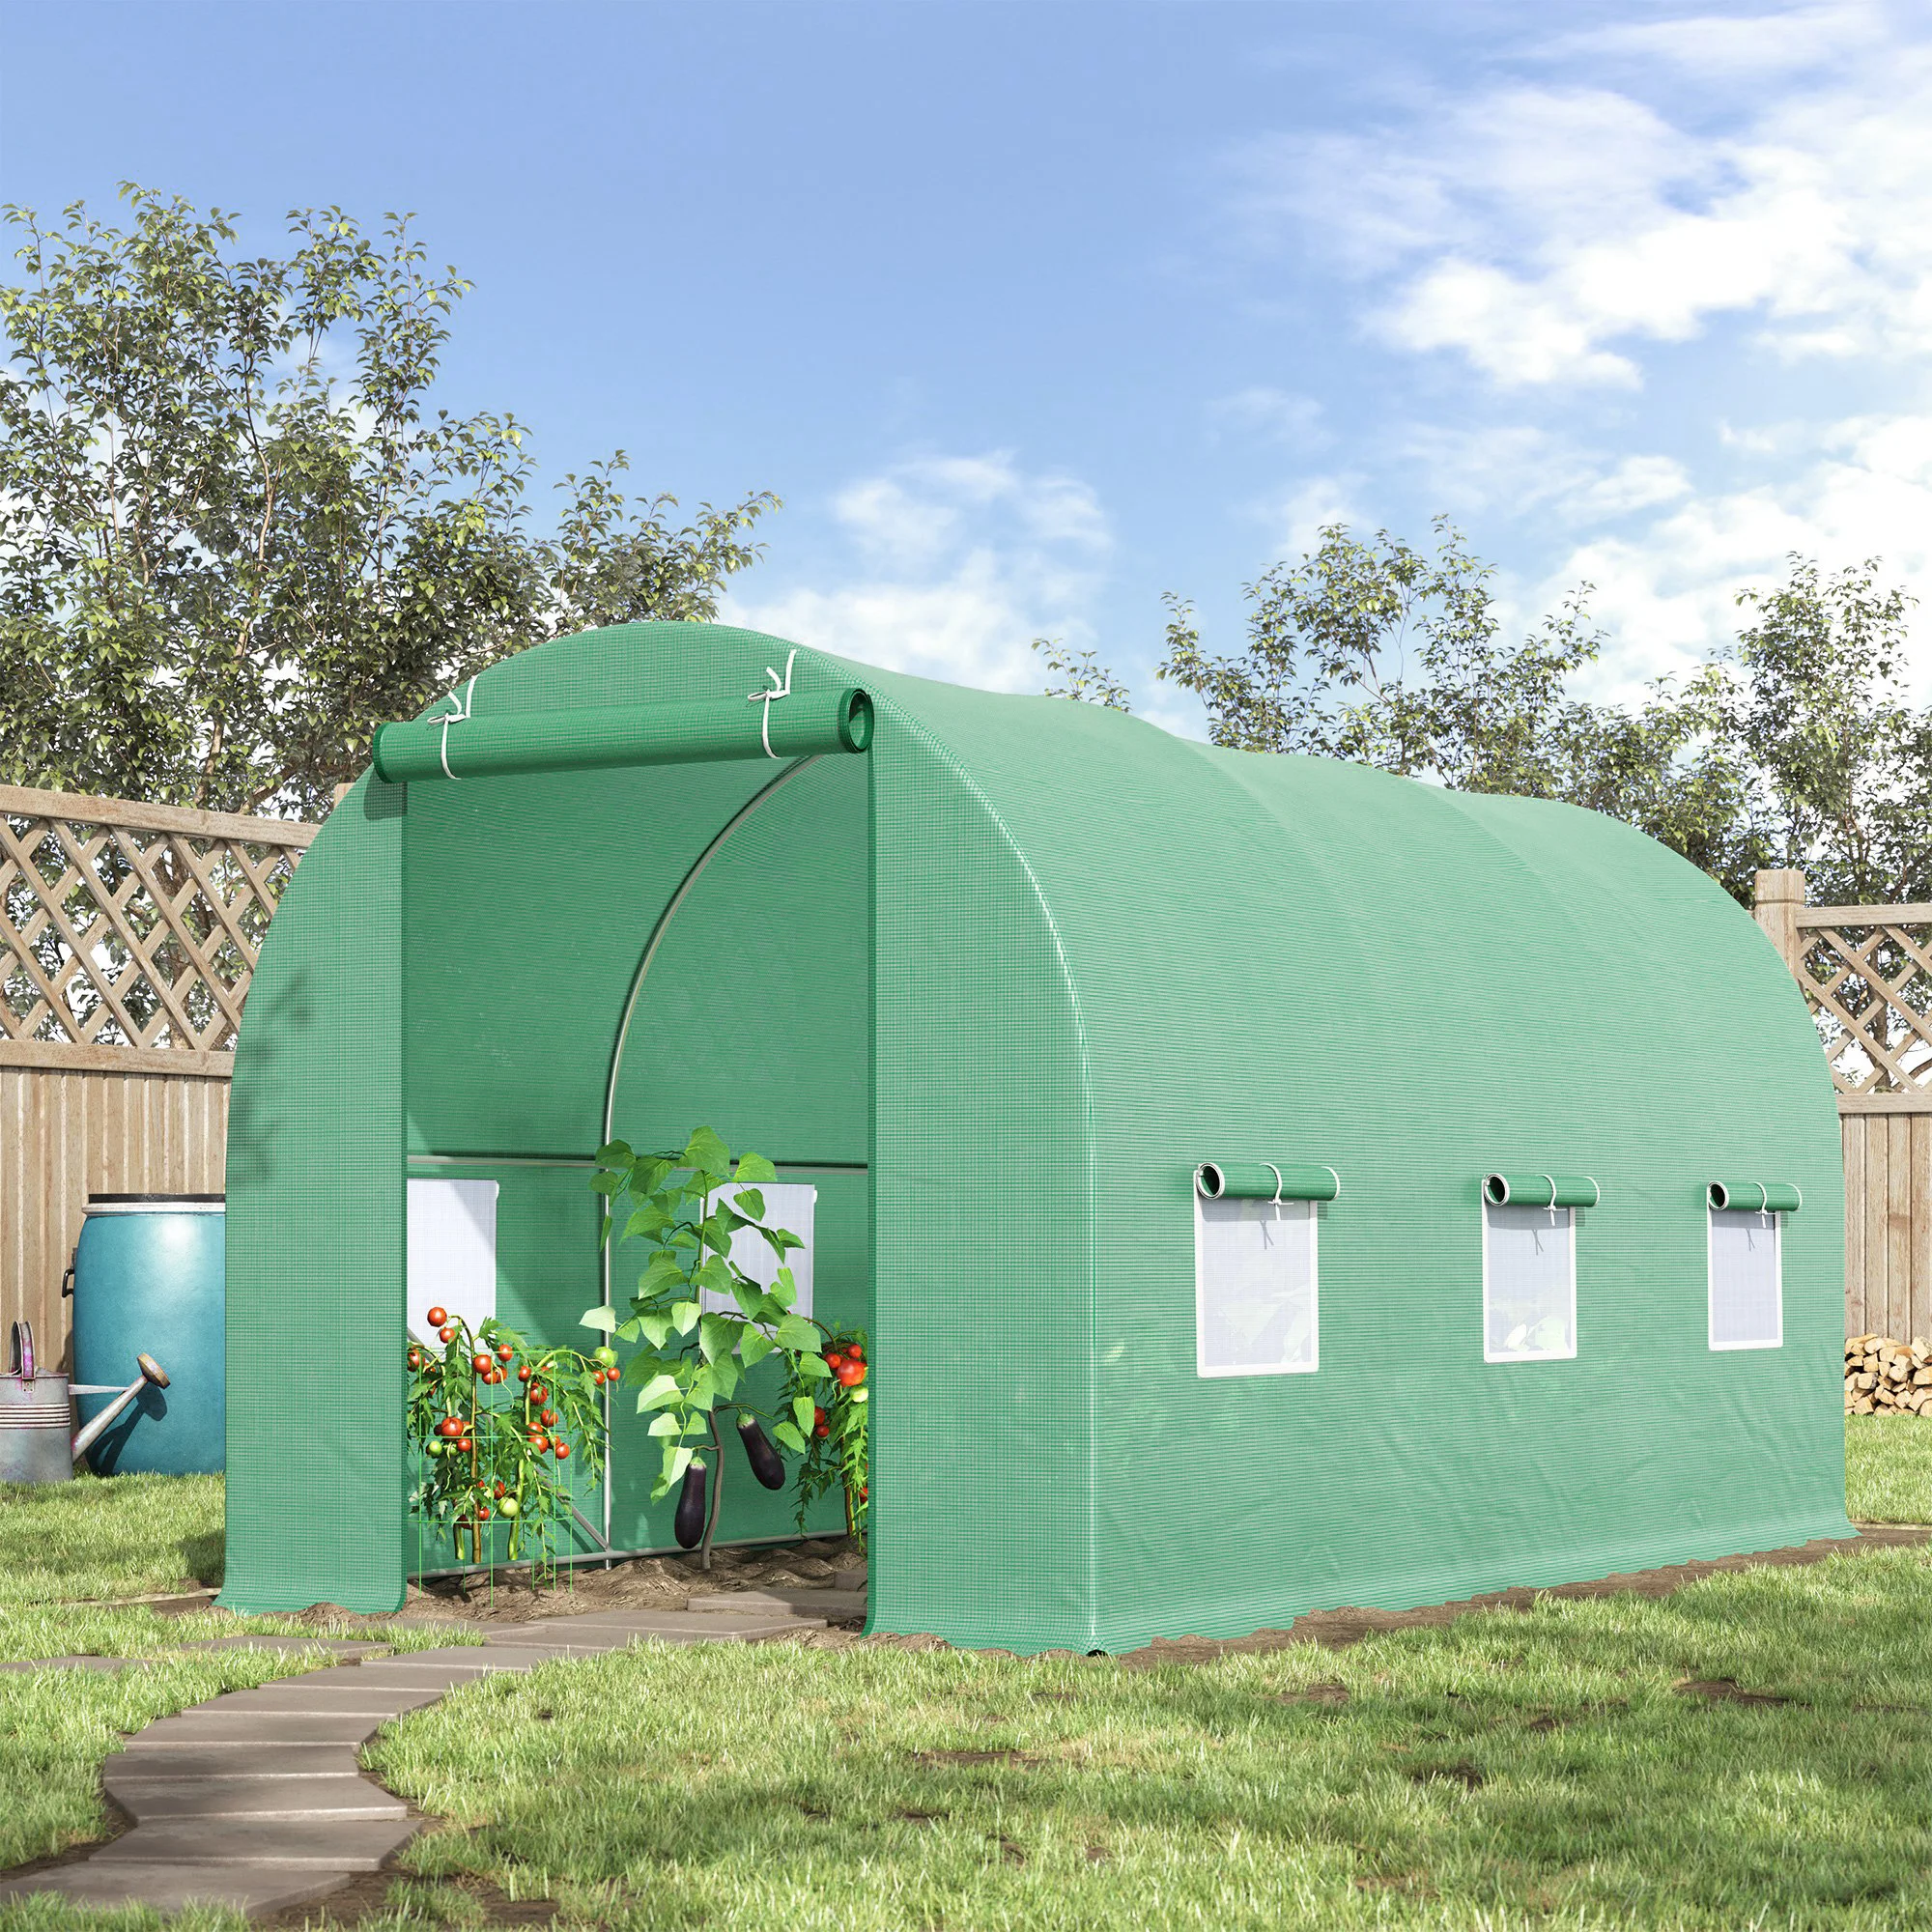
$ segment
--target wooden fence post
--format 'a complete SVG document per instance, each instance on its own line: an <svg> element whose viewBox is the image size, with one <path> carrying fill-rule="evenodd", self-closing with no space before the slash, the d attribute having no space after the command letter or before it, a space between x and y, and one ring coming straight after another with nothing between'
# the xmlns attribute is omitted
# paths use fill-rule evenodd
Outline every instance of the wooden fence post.
<svg viewBox="0 0 1932 1932"><path fill-rule="evenodd" d="M1796 869L1760 869L1754 875L1753 915L1796 979L1803 984L1803 947L1799 936L1798 914L1806 902L1806 880L1804 871Z"/></svg>

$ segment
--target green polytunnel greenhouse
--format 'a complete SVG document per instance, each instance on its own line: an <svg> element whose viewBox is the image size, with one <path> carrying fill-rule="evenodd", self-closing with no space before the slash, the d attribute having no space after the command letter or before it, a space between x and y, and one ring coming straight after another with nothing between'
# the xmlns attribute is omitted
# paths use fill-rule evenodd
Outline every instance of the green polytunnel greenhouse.
<svg viewBox="0 0 1932 1932"><path fill-rule="evenodd" d="M595 1341L577 1324L607 1290L590 1161L605 1141L675 1148L699 1124L771 1157L799 1212L818 1311L871 1331L871 1628L1018 1649L1121 1650L1161 1635L1234 1636L1339 1605L1397 1608L1842 1535L1840 1141L1829 1075L1799 990L1747 914L1693 867L1619 822L1551 803L1457 794L1347 764L1214 750L1101 707L919 681L729 627L641 623L560 639L506 661L379 742L377 763L322 828L268 935L235 1067L229 1149L228 1605L391 1610L431 1557L406 1512L405 1309L454 1267L505 1322L556 1343ZM650 1499L659 1459L625 1393L611 1410L609 1470L577 1496L584 1554L670 1548L672 1497ZM739 1477L724 1492L720 1541L793 1534L790 1500Z"/></svg>

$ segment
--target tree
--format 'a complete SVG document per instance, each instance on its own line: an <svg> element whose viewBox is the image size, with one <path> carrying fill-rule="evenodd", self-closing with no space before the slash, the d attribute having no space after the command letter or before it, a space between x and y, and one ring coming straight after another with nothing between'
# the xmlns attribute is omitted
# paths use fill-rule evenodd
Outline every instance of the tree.
<svg viewBox="0 0 1932 1932"><path fill-rule="evenodd" d="M1721 730L1750 768L1750 826L1764 865L1804 868L1817 897L1827 902L1921 901L1932 897L1932 707L1916 711L1909 702L1905 676L1908 613L1915 601L1897 587L1880 590L1876 557L1824 578L1817 563L1793 554L1787 582L1770 593L1748 588L1737 600L1755 619L1741 632L1720 699Z"/></svg>
<svg viewBox="0 0 1932 1932"><path fill-rule="evenodd" d="M1057 639L1035 638L1032 648L1042 653L1048 669L1056 681L1048 684L1043 695L1095 703L1123 712L1131 711L1128 687L1099 660L1092 646L1076 656Z"/></svg>
<svg viewBox="0 0 1932 1932"><path fill-rule="evenodd" d="M440 693L517 649L590 624L715 614L721 585L760 554L751 529L778 499L762 492L677 526L675 497L626 498L622 451L557 485L565 499L554 538L526 529L531 470L523 425L506 413L454 417L429 403L455 304L469 287L452 270L432 273L403 216L371 238L338 209L292 213L286 256L242 258L232 217L127 185L128 227L97 221L76 202L54 227L11 205L22 285L0 289L7 367L0 370L0 780L217 809L321 814L334 786L360 771L377 723L413 714Z"/></svg>
<svg viewBox="0 0 1932 1932"><path fill-rule="evenodd" d="M1323 527L1318 549L1249 584L1245 648L1227 658L1206 651L1191 605L1170 593L1161 677L1196 694L1206 706L1211 742L1236 749L1341 757L1458 789L1561 799L1627 821L1679 852L1748 904L1758 867L1803 867L1825 897L1848 903L1932 897L1932 710L1914 711L1902 683L1909 597L1878 587L1876 559L1826 579L1816 563L1794 554L1780 589L1742 591L1739 606L1756 614L1731 646L1679 684L1660 679L1634 707L1593 705L1569 696L1570 678L1599 652L1582 584L1515 648L1502 639L1486 567L1469 554L1459 532L1438 517L1433 553L1382 531L1364 542L1340 524ZM1068 686L1059 694L1126 705L1125 686L1089 652L1079 664L1047 659Z"/></svg>

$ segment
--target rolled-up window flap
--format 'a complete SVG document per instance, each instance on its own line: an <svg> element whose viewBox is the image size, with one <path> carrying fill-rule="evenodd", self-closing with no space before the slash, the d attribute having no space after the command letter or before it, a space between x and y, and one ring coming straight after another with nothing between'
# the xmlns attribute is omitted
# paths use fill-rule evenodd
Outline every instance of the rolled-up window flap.
<svg viewBox="0 0 1932 1932"><path fill-rule="evenodd" d="M1213 1161L1202 1163L1196 1170L1196 1185L1203 1198L1330 1201L1339 1198L1340 1182L1336 1170L1326 1166L1296 1163Z"/></svg>
<svg viewBox="0 0 1932 1932"><path fill-rule="evenodd" d="M1537 1207L1592 1208L1601 1204L1600 1184L1591 1177L1556 1174L1491 1173L1483 1179L1484 1197L1492 1204Z"/></svg>
<svg viewBox="0 0 1932 1932"><path fill-rule="evenodd" d="M1723 1211L1796 1212L1802 1206L1802 1193L1797 1183L1754 1180L1713 1180L1708 1187L1708 1201L1711 1208Z"/></svg>
<svg viewBox="0 0 1932 1932"><path fill-rule="evenodd" d="M864 752L869 747L873 718L870 699L863 690L787 694L767 703L741 699L599 706L476 716L466 698L459 708L419 720L381 724L374 735L373 763L377 776L388 782L419 782L526 773L747 759L782 759Z"/></svg>

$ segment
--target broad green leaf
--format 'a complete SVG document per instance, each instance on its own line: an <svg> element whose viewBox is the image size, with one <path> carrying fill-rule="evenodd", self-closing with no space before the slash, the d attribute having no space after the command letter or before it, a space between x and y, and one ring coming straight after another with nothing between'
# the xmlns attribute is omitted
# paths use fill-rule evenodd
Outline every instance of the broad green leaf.
<svg viewBox="0 0 1932 1932"><path fill-rule="evenodd" d="M670 1332L671 1325L668 1317L658 1314L644 1314L638 1317L632 1325L655 1348L662 1348Z"/></svg>
<svg viewBox="0 0 1932 1932"><path fill-rule="evenodd" d="M771 1352L775 1346L772 1338L756 1327L746 1327L739 1344L740 1358L745 1368L750 1369Z"/></svg>
<svg viewBox="0 0 1932 1932"><path fill-rule="evenodd" d="M639 1392L638 1403L639 1413L681 1399L683 1393L676 1378L670 1375L659 1374Z"/></svg>
<svg viewBox="0 0 1932 1932"><path fill-rule="evenodd" d="M718 1314L704 1314L699 1321L699 1347L707 1362L715 1364L721 1355L728 1355L736 1340L736 1324Z"/></svg>
<svg viewBox="0 0 1932 1932"><path fill-rule="evenodd" d="M642 1317L634 1317L620 1323L613 1332L614 1338L629 1341L636 1341L640 1331Z"/></svg>
<svg viewBox="0 0 1932 1932"><path fill-rule="evenodd" d="M664 1462L665 1476L668 1483L677 1483L695 1458L695 1452L688 1447L667 1444Z"/></svg>
<svg viewBox="0 0 1932 1932"><path fill-rule="evenodd" d="M818 1379L827 1378L832 1374L824 1358L815 1353L802 1353L796 1357L797 1372L807 1379Z"/></svg>
<svg viewBox="0 0 1932 1932"><path fill-rule="evenodd" d="M735 1392L742 1375L735 1353L727 1350L710 1367L722 1397L729 1399Z"/></svg>
<svg viewBox="0 0 1932 1932"><path fill-rule="evenodd" d="M653 1436L667 1436L679 1435L683 1433L681 1420L674 1412L667 1410L654 1418L648 1429L648 1434Z"/></svg>
<svg viewBox="0 0 1932 1932"><path fill-rule="evenodd" d="M600 1305L587 1310L581 1316L579 1324L608 1334L613 1331L618 1323L618 1312L607 1305Z"/></svg>
<svg viewBox="0 0 1932 1932"><path fill-rule="evenodd" d="M793 1399L792 1412L800 1429L809 1431L813 1425L816 1406L809 1396L800 1396Z"/></svg>
<svg viewBox="0 0 1932 1932"><path fill-rule="evenodd" d="M720 1136L710 1126L700 1127L693 1134L684 1151L683 1164L695 1174L722 1181L730 1172L730 1159L727 1148Z"/></svg>
<svg viewBox="0 0 1932 1932"><path fill-rule="evenodd" d="M597 1166L607 1168L622 1165L628 1167L634 1159L633 1151L627 1144L620 1140L611 1140L599 1149L592 1157Z"/></svg>
<svg viewBox="0 0 1932 1932"><path fill-rule="evenodd" d="M699 1302L695 1299L678 1302L669 1312L671 1322L680 1335L689 1335L698 1321L701 1311Z"/></svg>
<svg viewBox="0 0 1932 1932"><path fill-rule="evenodd" d="M765 1212L765 1205L762 1193L755 1189L746 1189L736 1195L731 1204L735 1212L749 1222L762 1222Z"/></svg>
<svg viewBox="0 0 1932 1932"><path fill-rule="evenodd" d="M594 1190L607 1196L614 1195L621 1191L625 1183L625 1179L622 1175L610 1173L598 1173L593 1176L591 1185Z"/></svg>
<svg viewBox="0 0 1932 1932"><path fill-rule="evenodd" d="M791 1422L776 1423L773 1433L777 1442L796 1453L803 1453L807 1446L806 1439Z"/></svg>
<svg viewBox="0 0 1932 1932"><path fill-rule="evenodd" d="M819 1331L813 1322L803 1317L787 1314L777 1325L776 1339L781 1347L793 1350L815 1350L819 1342Z"/></svg>
<svg viewBox="0 0 1932 1932"><path fill-rule="evenodd" d="M738 1182L751 1184L775 1182L778 1179L777 1170L769 1159L754 1152L748 1152L741 1156L734 1178Z"/></svg>

